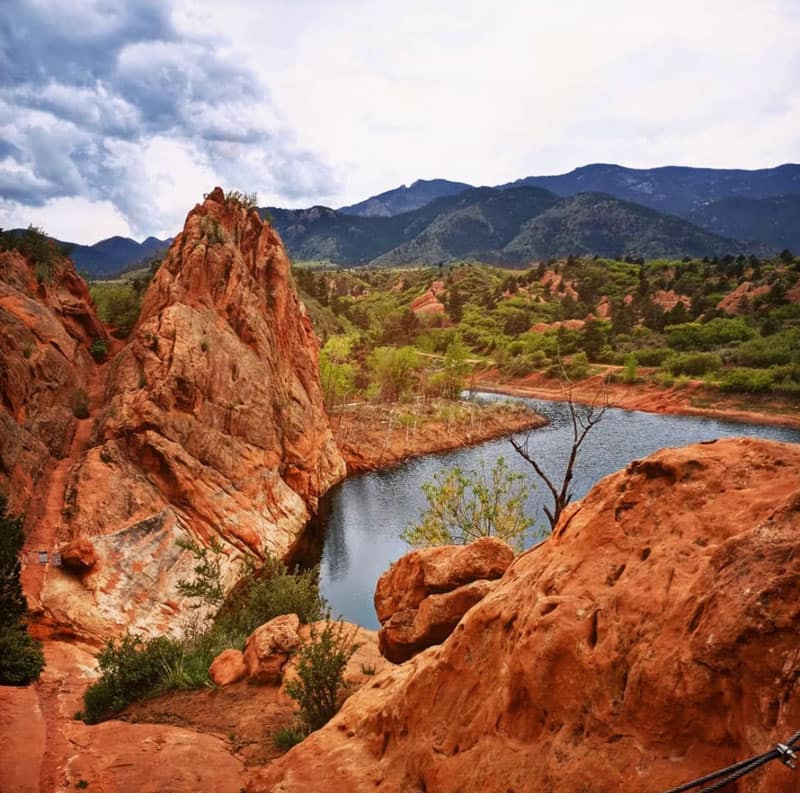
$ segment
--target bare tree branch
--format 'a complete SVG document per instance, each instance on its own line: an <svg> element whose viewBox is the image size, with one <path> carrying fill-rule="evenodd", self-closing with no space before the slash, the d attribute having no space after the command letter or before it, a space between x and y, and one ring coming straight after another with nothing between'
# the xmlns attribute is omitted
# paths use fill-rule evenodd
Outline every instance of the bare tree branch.
<svg viewBox="0 0 800 793"><path fill-rule="evenodd" d="M562 375L567 383L566 394L572 432L572 443L566 467L560 485L545 472L530 449L531 432L526 435L524 441L520 442L512 437L510 443L517 453L529 464L551 493L554 508L544 507L544 511L550 524L551 532L555 528L563 511L573 498L574 492L571 487L579 451L587 436L596 425L601 422L610 404L605 389L600 389L594 396L591 403L584 405L576 405L573 396L573 387L559 356Z"/></svg>

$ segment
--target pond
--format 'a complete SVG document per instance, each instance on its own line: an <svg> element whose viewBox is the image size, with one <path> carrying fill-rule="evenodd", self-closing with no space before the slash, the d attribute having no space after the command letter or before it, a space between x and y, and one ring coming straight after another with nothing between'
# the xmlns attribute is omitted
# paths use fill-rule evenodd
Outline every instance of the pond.
<svg viewBox="0 0 800 793"><path fill-rule="evenodd" d="M403 529L417 520L428 504L420 486L438 471L458 466L469 471L483 463L489 470L501 456L512 470L525 474L531 490L525 510L537 523L526 544L537 542L548 523L542 505L548 502L548 492L505 438L467 449L413 459L394 469L351 477L332 489L322 501L319 515L308 528L309 549L306 554L310 561L321 561L321 590L331 605L333 614L373 629L379 627L372 604L376 581L392 562L410 550L399 537ZM800 443L800 431L779 427L723 421L700 417L674 416L609 408L600 423L592 430L581 449L575 472L574 487L575 498L581 498L602 478L659 449L725 437L746 436ZM559 481L571 444L571 426L566 403L529 399L521 400L549 419L549 425L531 432L529 446L548 473ZM480 394L480 400L510 399L502 395Z"/></svg>

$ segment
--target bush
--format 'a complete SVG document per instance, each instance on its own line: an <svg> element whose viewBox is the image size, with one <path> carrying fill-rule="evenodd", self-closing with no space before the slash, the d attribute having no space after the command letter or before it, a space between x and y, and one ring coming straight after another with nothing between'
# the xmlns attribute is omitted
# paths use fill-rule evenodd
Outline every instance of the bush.
<svg viewBox="0 0 800 793"><path fill-rule="evenodd" d="M675 353L665 360L663 367L674 375L701 376L705 374L719 370L722 366L722 360L719 355L711 353Z"/></svg>
<svg viewBox="0 0 800 793"><path fill-rule="evenodd" d="M24 543L23 521L21 517L8 515L6 497L0 492L0 685L24 685L38 678L44 664L40 644L27 633L24 622L27 606L20 581L20 570L19 553Z"/></svg>
<svg viewBox="0 0 800 793"><path fill-rule="evenodd" d="M94 339L90 348L90 352L95 361L100 362L106 359L108 348L105 339Z"/></svg>
<svg viewBox="0 0 800 793"><path fill-rule="evenodd" d="M273 738L273 743L275 747L287 751L304 740L307 736L308 732L302 723L297 723L277 731Z"/></svg>
<svg viewBox="0 0 800 793"><path fill-rule="evenodd" d="M258 571L252 570L247 573L239 587L220 611L216 621L217 627L231 636L239 636L243 640L257 627L280 615L295 613L302 623L311 623L319 619L324 612L325 602L319 592L319 567L303 571L298 569L292 572L278 559L267 557L264 566Z"/></svg>
<svg viewBox="0 0 800 793"><path fill-rule="evenodd" d="M406 527L401 537L412 547L423 547L451 544L467 544L483 536L495 536L520 550L524 536L533 523L523 512L528 490L523 483L524 477L509 470L503 458L499 458L492 470L488 474L485 468L473 469L466 474L459 468L435 474L432 481L424 483L422 487L428 501L428 506L419 523Z"/></svg>
<svg viewBox="0 0 800 793"><path fill-rule="evenodd" d="M773 383L773 373L768 370L758 370L743 368L733 368L726 371L722 377L718 388L724 392L734 392L755 393L769 391Z"/></svg>
<svg viewBox="0 0 800 793"><path fill-rule="evenodd" d="M169 670L179 661L182 651L179 643L166 637L147 639L127 632L117 644L110 640L98 656L98 663L102 676L84 693L84 720L88 723L96 723L112 716L122 710L132 702L158 692Z"/></svg>
<svg viewBox="0 0 800 793"><path fill-rule="evenodd" d="M303 646L298 653L297 678L287 683L285 688L288 695L295 699L300 707L298 715L303 727L309 732L319 729L327 723L338 711L346 694L344 671L348 662L359 646L347 632L344 623L327 621L321 633L313 624L311 641Z"/></svg>
<svg viewBox="0 0 800 793"><path fill-rule="evenodd" d="M26 685L33 681L37 680L44 666L44 658L40 643L31 636L22 624L15 627L0 629L0 685Z"/></svg>

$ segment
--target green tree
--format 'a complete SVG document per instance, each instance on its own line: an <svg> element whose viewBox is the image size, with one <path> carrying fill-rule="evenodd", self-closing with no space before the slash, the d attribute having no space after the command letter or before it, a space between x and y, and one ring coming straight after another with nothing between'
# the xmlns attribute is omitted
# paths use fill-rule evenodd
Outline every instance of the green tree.
<svg viewBox="0 0 800 793"><path fill-rule="evenodd" d="M524 515L524 506L528 493L521 474L510 471L501 456L489 472L482 466L466 473L459 467L435 474L433 480L421 485L429 504L420 522L406 528L401 536L412 548L451 544L467 544L481 537L495 536L508 543L518 551L522 549L524 538L534 522Z"/></svg>
<svg viewBox="0 0 800 793"><path fill-rule="evenodd" d="M319 367L324 402L328 408L332 407L337 403L347 398L354 388L355 374L353 366L348 361L351 355L353 341L351 337L340 335L336 335L329 338L320 352Z"/></svg>
<svg viewBox="0 0 800 793"><path fill-rule="evenodd" d="M20 569L19 554L24 542L23 523L22 518L8 515L6 497L0 493L0 685L24 685L38 678L44 665L44 659L39 642L32 638L27 631L25 621L27 606L20 580Z"/></svg>
<svg viewBox="0 0 800 793"><path fill-rule="evenodd" d="M396 401L405 393L407 393L413 384L414 375L420 366L418 357L414 348L406 346L401 348L381 347L375 348L366 360L371 373L373 384L376 388L379 398L388 401Z"/></svg>

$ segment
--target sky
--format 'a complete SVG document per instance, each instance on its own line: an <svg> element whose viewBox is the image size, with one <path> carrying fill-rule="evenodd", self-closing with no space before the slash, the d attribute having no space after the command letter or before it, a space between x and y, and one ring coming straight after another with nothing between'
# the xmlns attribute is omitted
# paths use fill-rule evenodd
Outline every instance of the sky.
<svg viewBox="0 0 800 793"><path fill-rule="evenodd" d="M174 236L191 207L215 186L257 193L260 206L341 206L420 178L445 178L477 184L499 184L530 175L562 173L592 162L613 162L632 167L676 166L762 168L800 160L800 4L797 0L674 0L659 5L630 0L404 0L59 0L2 0L0 19L0 228L38 225L59 239L89 244L116 234L137 238Z"/></svg>

